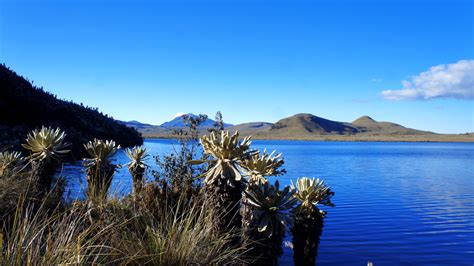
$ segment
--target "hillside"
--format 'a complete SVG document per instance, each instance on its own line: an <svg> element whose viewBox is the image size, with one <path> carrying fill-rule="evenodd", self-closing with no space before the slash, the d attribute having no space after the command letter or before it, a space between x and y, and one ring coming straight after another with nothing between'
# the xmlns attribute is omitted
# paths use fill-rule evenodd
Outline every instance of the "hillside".
<svg viewBox="0 0 474 266"><path fill-rule="evenodd" d="M254 123L248 123L231 127L230 130L238 130L245 135L253 135L259 138L298 139L308 139L320 137L343 136L384 136L426 135L434 134L435 133L407 128L397 124L389 122L378 122L368 116L362 116L351 123L334 121L315 116L311 114L296 114L296 115L282 119L274 124L266 123L266 127L250 127L245 125L251 125Z"/></svg>
<svg viewBox="0 0 474 266"><path fill-rule="evenodd" d="M381 130L382 129L378 122L368 116L363 116L359 118L350 123L360 129L367 131L377 130Z"/></svg>
<svg viewBox="0 0 474 266"><path fill-rule="evenodd" d="M256 134L259 132L265 132L269 130L274 124L266 122L252 122L248 123L245 123L236 125L229 128L227 129L232 132L238 131L243 135L251 135Z"/></svg>
<svg viewBox="0 0 474 266"><path fill-rule="evenodd" d="M121 123L129 127L135 128L138 129L143 129L151 127L153 127L153 125L139 122L140 121L133 120L131 121L118 121Z"/></svg>
<svg viewBox="0 0 474 266"><path fill-rule="evenodd" d="M470 134L440 134L408 128L398 124L389 122L379 122L368 116L363 116L355 120L351 123L347 122L338 122L322 118L309 114L297 114L280 120L273 125L269 123L270 127L256 128L244 127L243 136L251 135L256 139L280 139L346 141L380 141L435 142L474 142L474 135ZM239 129L240 125L237 125L229 129Z"/></svg>
<svg viewBox="0 0 474 266"><path fill-rule="evenodd" d="M404 127L398 124L393 123L389 122L378 122L368 116L362 116L351 123L352 126L358 129L360 133L384 134L400 134L413 135L434 134L431 132L418 130Z"/></svg>
<svg viewBox="0 0 474 266"><path fill-rule="evenodd" d="M295 134L300 136L309 135L320 135L335 134L339 135L346 134L353 134L358 132L358 129L344 123L330 120L315 116L311 114L297 114L287 118L282 119L277 122L269 129L268 134L279 136L289 136Z"/></svg>
<svg viewBox="0 0 474 266"><path fill-rule="evenodd" d="M398 124L390 122L379 122L368 116L363 116L351 122L342 122L334 121L308 114L298 114L280 120L275 123L261 122L253 122L240 124L225 128L232 132L239 131L242 137L252 135L254 139L270 139L323 140L348 141L394 141L427 142L431 141L442 142L474 142L474 134L440 134L408 128ZM173 138L171 129L158 126L152 126L138 129L145 137L168 138ZM202 129L202 135L208 132Z"/></svg>
<svg viewBox="0 0 474 266"><path fill-rule="evenodd" d="M0 149L8 146L19 147L19 144L24 142L28 132L43 125L48 126L59 127L67 132L67 141L73 144L72 148L74 158L81 158L84 154L83 144L94 138L105 139L113 139L123 146L129 146L141 144L143 140L140 133L135 130L120 123L111 117L101 113L95 108L86 107L72 102L59 99L54 95L45 91L44 89L33 86L30 81L18 75L4 65L0 65Z"/></svg>

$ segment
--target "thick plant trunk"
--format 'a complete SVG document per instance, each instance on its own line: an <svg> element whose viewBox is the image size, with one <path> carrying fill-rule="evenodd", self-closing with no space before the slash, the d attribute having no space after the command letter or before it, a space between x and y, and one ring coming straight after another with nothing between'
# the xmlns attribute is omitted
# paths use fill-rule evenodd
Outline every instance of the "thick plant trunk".
<svg viewBox="0 0 474 266"><path fill-rule="evenodd" d="M282 252L282 246L284 234L284 226L274 225L274 228L278 228L274 234L270 237L266 234L258 232L256 227L245 228L244 234L245 244L248 251L247 255L250 261L253 261L252 265L278 265L278 259Z"/></svg>
<svg viewBox="0 0 474 266"><path fill-rule="evenodd" d="M226 231L230 229L240 229L241 227L240 202L241 202L243 190L241 182L235 182L235 185L232 187L222 179L220 179L214 183L206 185L206 193L208 196L210 203L210 205L216 212L219 222L215 227L220 231Z"/></svg>
<svg viewBox="0 0 474 266"><path fill-rule="evenodd" d="M55 172L57 168L58 163L54 161L45 162L47 161L31 161L31 176L34 183L36 192L38 192L40 196L44 196L50 189L52 184L52 180Z"/></svg>
<svg viewBox="0 0 474 266"><path fill-rule="evenodd" d="M302 214L295 214L295 221L292 229L293 239L294 264L303 266L316 265L317 252L322 231L323 227L323 219L319 213L313 213L312 215Z"/></svg>
<svg viewBox="0 0 474 266"><path fill-rule="evenodd" d="M133 183L132 194L135 196L141 193L143 186L144 179L143 181L144 172L143 170L139 170L132 173Z"/></svg>
<svg viewBox="0 0 474 266"><path fill-rule="evenodd" d="M278 265L278 257L283 253L282 246L283 240L285 233L285 227L279 223L274 223L272 227L274 231L270 237L267 232L263 233L258 231L256 221L253 220L252 213L256 210L253 206L246 204L247 200L245 194L242 199L242 204L240 212L242 217L242 237L244 244L248 251L247 255L250 261L253 261L252 265Z"/></svg>
<svg viewBox="0 0 474 266"><path fill-rule="evenodd" d="M247 199L246 195L243 195L242 200L242 202L240 210L240 214L242 218L242 233L244 238L248 237L251 229L250 224L251 226L252 218L252 207L247 204Z"/></svg>

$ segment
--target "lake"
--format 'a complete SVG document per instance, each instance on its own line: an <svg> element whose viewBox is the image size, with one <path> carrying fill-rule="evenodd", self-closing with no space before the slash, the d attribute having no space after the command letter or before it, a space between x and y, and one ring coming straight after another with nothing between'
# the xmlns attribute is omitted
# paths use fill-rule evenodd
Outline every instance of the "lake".
<svg viewBox="0 0 474 266"><path fill-rule="evenodd" d="M282 184L290 184L290 181L303 176L324 178L336 193L332 200L336 207L323 208L328 211L318 249L318 265L366 265L368 260L377 265L474 265L474 143L397 143L375 142L330 142L308 141L253 141L253 148L275 150L284 154L286 175L278 178ZM86 183L79 164L65 166L62 174L69 177L69 198L81 197ZM151 155L167 155L178 147L176 140L149 139L144 142ZM112 193L128 193L131 189L131 178L123 167L116 175L111 189ZM292 250L285 247L285 252L280 261L282 265L292 264ZM115 156L118 163L127 163L127 158L122 151Z"/></svg>

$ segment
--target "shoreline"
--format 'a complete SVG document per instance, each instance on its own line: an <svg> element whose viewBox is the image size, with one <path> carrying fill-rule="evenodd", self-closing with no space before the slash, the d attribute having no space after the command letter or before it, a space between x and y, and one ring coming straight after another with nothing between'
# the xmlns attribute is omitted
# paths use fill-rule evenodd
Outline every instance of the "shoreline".
<svg viewBox="0 0 474 266"><path fill-rule="evenodd" d="M290 141L321 141L352 142L403 142L410 143L408 142L425 143L474 143L474 135L470 134L471 135L439 135L431 136L423 135L415 136L417 135L407 136L337 136L333 135L309 137L274 137L252 136L252 140L267 140ZM176 137L168 135L144 135L143 139L177 139ZM248 135L241 135L244 137Z"/></svg>

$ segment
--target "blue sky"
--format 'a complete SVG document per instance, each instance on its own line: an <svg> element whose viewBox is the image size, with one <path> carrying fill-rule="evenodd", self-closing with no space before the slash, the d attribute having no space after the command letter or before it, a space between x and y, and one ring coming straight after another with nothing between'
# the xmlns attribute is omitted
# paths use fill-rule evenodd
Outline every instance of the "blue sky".
<svg viewBox="0 0 474 266"><path fill-rule="evenodd" d="M274 121L303 111L337 121L351 121L362 115L369 115L377 120L391 121L415 128L446 133L474 132L474 85L473 1L197 1L41 1L1 0L0 5L0 61L28 79L63 98L95 107L121 120L135 120L155 124L167 121L178 112L206 113L212 115L219 109L227 122Z"/></svg>

